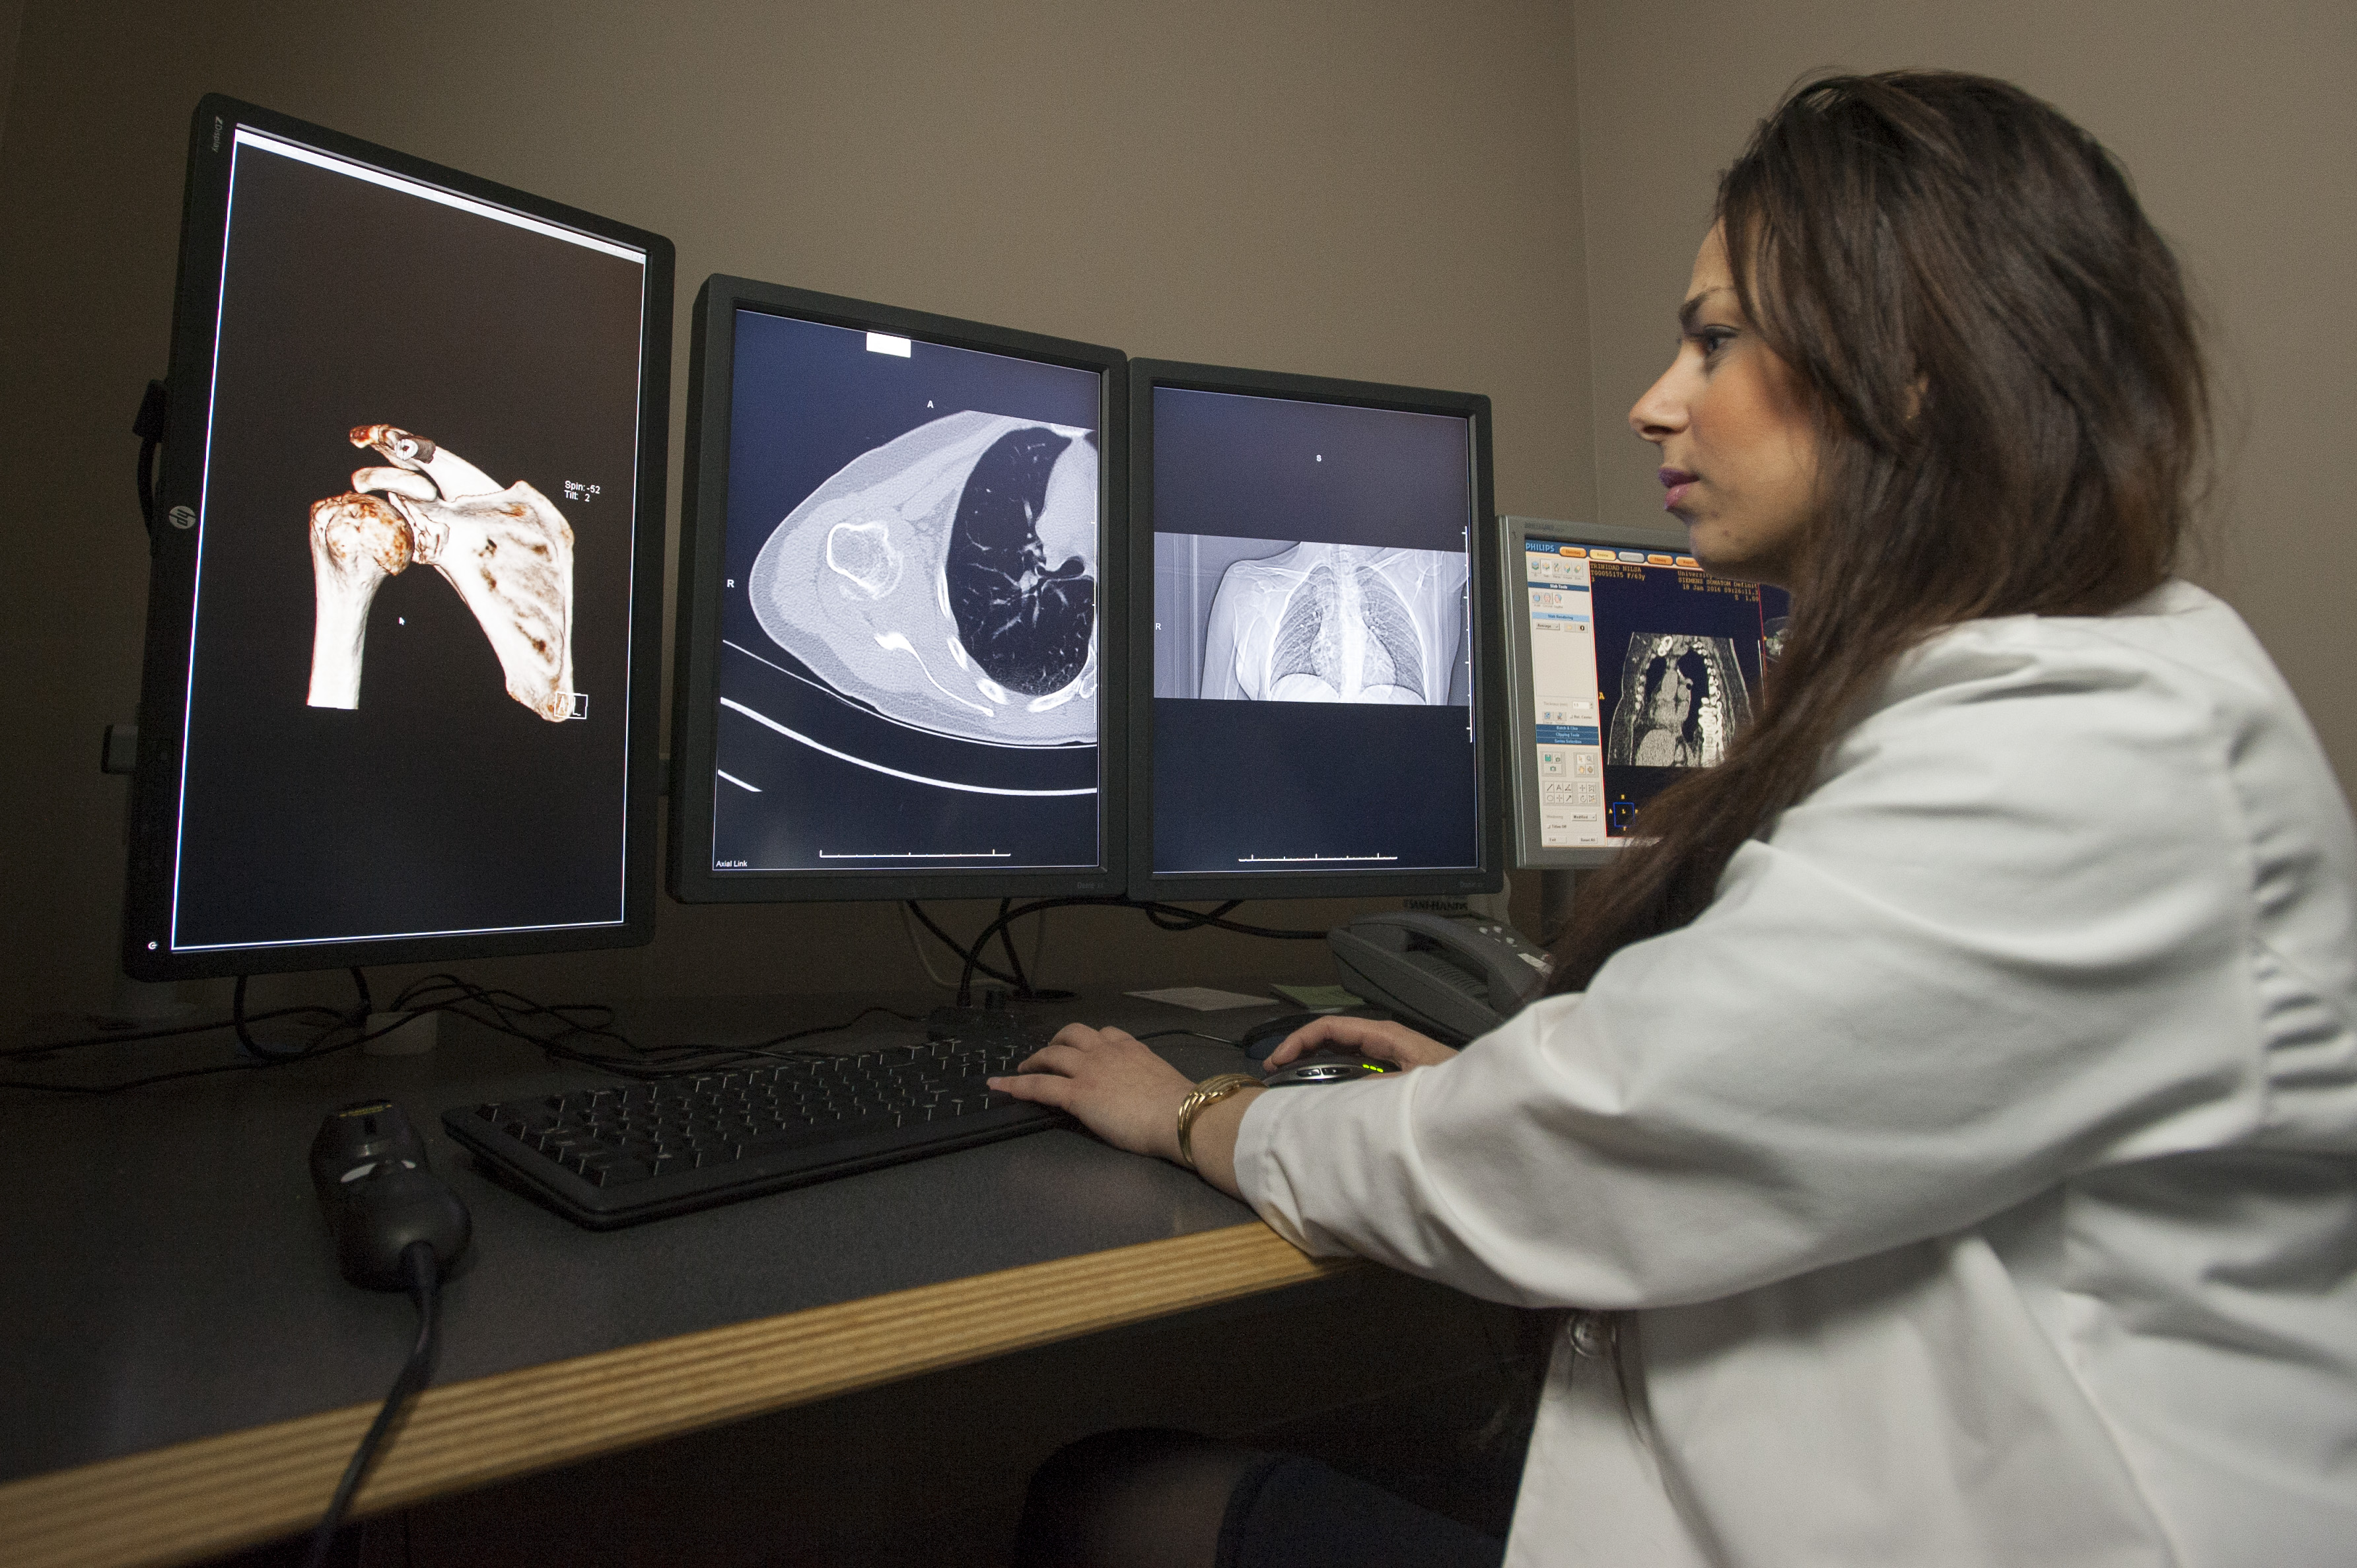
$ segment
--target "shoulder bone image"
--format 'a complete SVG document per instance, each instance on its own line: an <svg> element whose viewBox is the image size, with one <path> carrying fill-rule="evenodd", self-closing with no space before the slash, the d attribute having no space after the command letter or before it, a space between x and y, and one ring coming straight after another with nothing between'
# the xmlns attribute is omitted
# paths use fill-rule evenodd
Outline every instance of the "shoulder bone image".
<svg viewBox="0 0 2357 1568"><path fill-rule="evenodd" d="M1301 542L1275 555L1229 564L1213 596L1206 630L1200 694L1204 698L1433 705L1449 703L1454 662L1463 631L1468 560L1458 553Z"/></svg>
<svg viewBox="0 0 2357 1568"><path fill-rule="evenodd" d="M1732 639L1663 633L1632 633L1623 662L1619 700L1608 745L1607 763L1616 766L1703 768L1717 764L1750 715L1749 693Z"/></svg>
<svg viewBox="0 0 2357 1568"><path fill-rule="evenodd" d="M1092 432L970 411L931 421L860 456L822 484L779 524L759 553L748 579L748 600L765 633L840 692L917 728L1002 744L1041 746L1096 740L1098 457Z"/></svg>
<svg viewBox="0 0 2357 1568"><path fill-rule="evenodd" d="M500 663L508 694L545 721L563 722L576 712L572 649L574 534L565 519L544 496L522 480L503 489L473 465L425 437L382 424L351 430L351 445L378 453L391 465L365 467L352 473L353 492L314 502L309 525L317 615L308 705L357 709L369 610L379 585L414 562L432 565L454 586L485 634Z"/></svg>

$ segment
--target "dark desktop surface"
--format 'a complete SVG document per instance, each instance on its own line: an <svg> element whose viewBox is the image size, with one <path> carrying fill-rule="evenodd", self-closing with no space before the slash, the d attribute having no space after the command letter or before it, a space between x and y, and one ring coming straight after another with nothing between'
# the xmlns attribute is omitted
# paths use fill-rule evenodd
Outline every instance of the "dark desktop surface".
<svg viewBox="0 0 2357 1568"><path fill-rule="evenodd" d="M1113 1151L1076 1130L1060 1129L615 1231L593 1234L485 1177L439 1128L442 1109L611 1081L594 1069L547 1059L537 1047L446 1015L436 1052L402 1058L346 1052L307 1063L183 1080L97 1099L0 1090L0 1242L10 1263L0 1274L0 1482L382 1398L408 1348L415 1324L407 1298L345 1284L307 1175L307 1149L324 1112L364 1096L398 1100L425 1137L434 1164L472 1210L474 1243L446 1285L436 1384L448 1384L717 1326L1248 1221L1252 1213L1176 1166ZM885 1001L921 1015L931 997L680 999L627 1005L621 1026L641 1043L752 1040ZM109 1045L15 1069L10 1077L96 1083L233 1058L226 1034L188 1044ZM1020 1008L1050 1027L1075 1016L1145 1030L1195 1026L1231 1036L1282 1007L1203 1015L1129 997ZM1207 1041L1164 1039L1155 1045L1193 1077L1241 1067L1238 1052ZM818 1047L919 1031L879 1015Z"/></svg>

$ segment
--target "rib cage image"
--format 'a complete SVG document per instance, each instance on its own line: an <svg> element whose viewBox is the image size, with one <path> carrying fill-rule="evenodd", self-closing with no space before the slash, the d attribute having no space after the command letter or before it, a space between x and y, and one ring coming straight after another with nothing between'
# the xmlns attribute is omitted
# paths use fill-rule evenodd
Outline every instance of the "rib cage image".
<svg viewBox="0 0 2357 1568"><path fill-rule="evenodd" d="M508 695L546 721L560 722L574 716L578 705L573 682L574 534L565 519L542 493L522 480L503 489L481 470L425 437L384 424L352 429L351 445L378 453L391 465L364 467L352 474L352 492L313 503L309 532L315 580L316 624L308 705L349 710L358 708L369 609L381 584L414 563L432 565L457 592L499 657Z"/></svg>
<svg viewBox="0 0 2357 1568"><path fill-rule="evenodd" d="M1303 542L1272 557L1235 562L1226 569L1212 601L1206 634L1200 693L1203 698L1438 705L1450 702L1452 667L1463 629L1467 560L1453 553Z"/></svg>
<svg viewBox="0 0 2357 1568"><path fill-rule="evenodd" d="M1749 694L1732 639L1684 634L1640 632L1630 636L1622 664L1619 699L1608 737L1606 761L1612 766L1695 768L1716 766L1750 716Z"/></svg>
<svg viewBox="0 0 2357 1568"><path fill-rule="evenodd" d="M795 507L765 541L748 578L748 599L765 633L841 693L919 729L1005 745L1040 746L1094 741L1097 726L1096 558L1098 458L1092 432L969 410L931 421L855 458Z"/></svg>

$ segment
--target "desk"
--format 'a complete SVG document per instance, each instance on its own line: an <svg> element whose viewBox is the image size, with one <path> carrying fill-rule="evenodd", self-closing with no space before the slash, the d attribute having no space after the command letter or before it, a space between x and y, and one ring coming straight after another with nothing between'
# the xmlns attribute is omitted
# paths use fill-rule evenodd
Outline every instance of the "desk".
<svg viewBox="0 0 2357 1568"><path fill-rule="evenodd" d="M0 1242L11 1262L0 1291L7 1348L0 1401L0 1536L16 1565L184 1563L301 1530L316 1518L406 1350L414 1322L407 1300L344 1284L308 1186L305 1154L324 1111L363 1095L399 1099L425 1133L434 1160L473 1209L475 1245L445 1287L439 1371L357 1500L355 1516L964 1362L1323 1278L1351 1266L1305 1259L1237 1205L1187 1174L1060 1130L611 1233L590 1234L474 1174L437 1125L444 1106L533 1094L596 1079L593 1069L549 1062L533 1047L446 1018L441 1048L424 1058L338 1057L88 1100L0 1094ZM869 997L636 1006L623 1023L641 1041L752 1039L791 1024L844 1016ZM101 1047L45 1069L91 1081L224 1056L216 1036L206 1046ZM1082 1010L1134 1028L1233 1027L1276 1011L1201 1015L1126 999ZM1182 1069L1200 1075L1235 1064L1225 1047L1160 1041Z"/></svg>

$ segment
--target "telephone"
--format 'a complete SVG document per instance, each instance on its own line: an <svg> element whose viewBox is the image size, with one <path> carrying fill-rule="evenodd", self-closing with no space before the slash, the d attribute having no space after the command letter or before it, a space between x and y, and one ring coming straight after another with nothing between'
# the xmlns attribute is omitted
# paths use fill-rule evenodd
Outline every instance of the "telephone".
<svg viewBox="0 0 2357 1568"><path fill-rule="evenodd" d="M1448 1044L1460 1044L1494 1028L1539 993L1554 965L1547 956L1501 922L1446 917L1421 910L1378 913L1329 932L1329 942L1344 985Z"/></svg>

